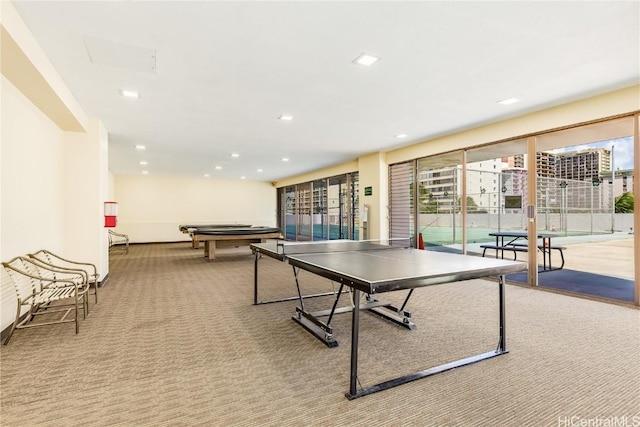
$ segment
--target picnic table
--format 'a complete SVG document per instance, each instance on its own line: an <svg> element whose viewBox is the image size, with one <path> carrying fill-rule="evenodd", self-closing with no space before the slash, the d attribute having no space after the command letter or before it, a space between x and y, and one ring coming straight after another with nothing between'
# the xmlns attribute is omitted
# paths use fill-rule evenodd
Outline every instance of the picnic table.
<svg viewBox="0 0 640 427"><path fill-rule="evenodd" d="M489 236L495 237L495 244L484 244L479 246L483 249L483 258L486 254L487 249L495 250L496 254L496 258L504 258L504 252L507 251L513 252L515 261L518 252L528 252L528 233L525 231L498 231L489 233ZM549 233L537 233L537 237L540 241L537 245L538 250L540 250L543 256L543 271L549 271L562 269L565 262L563 252L567 247L555 246L551 244L551 239L557 235ZM552 258L551 256L552 250L558 251L561 258L561 263L560 267L552 268Z"/></svg>

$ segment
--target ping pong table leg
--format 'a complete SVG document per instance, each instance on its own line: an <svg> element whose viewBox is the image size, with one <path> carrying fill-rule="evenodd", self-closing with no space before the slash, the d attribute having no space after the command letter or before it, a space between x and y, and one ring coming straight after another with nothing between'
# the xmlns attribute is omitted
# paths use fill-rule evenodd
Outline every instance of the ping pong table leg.
<svg viewBox="0 0 640 427"><path fill-rule="evenodd" d="M412 294L413 290L411 288L400 309L388 303L382 302L369 295L367 297L367 303L363 308L371 313L381 317L403 327L411 330L416 328L416 324L412 321L410 312L404 310Z"/></svg>
<svg viewBox="0 0 640 427"><path fill-rule="evenodd" d="M349 392L345 396L350 400L357 397L357 370L358 348L359 322L359 316L360 290L353 288L354 302L354 308L352 312L352 336L351 349L350 382Z"/></svg>
<svg viewBox="0 0 640 427"><path fill-rule="evenodd" d="M318 313L307 312L305 308L304 301L305 296L302 295L298 275L300 269L295 266L292 266L295 278L300 306L296 308L296 314L291 318L296 322L321 341L330 348L338 346L338 343L333 336L333 330L330 325L319 320ZM336 299L338 299L343 290L341 285L340 292L336 295ZM331 317L335 310L336 302L331 312Z"/></svg>
<svg viewBox="0 0 640 427"><path fill-rule="evenodd" d="M368 386L357 390L358 382L357 363L358 355L359 309L359 302L360 290L354 289L354 299L356 303L352 315L352 336L350 382L349 392L344 395L351 400L375 393L423 378L444 372L456 368L475 363L508 353L506 346L505 280L505 275L499 275L499 339L498 348L494 350L447 363L383 382L372 386Z"/></svg>
<svg viewBox="0 0 640 427"><path fill-rule="evenodd" d="M297 270L295 266L292 266L294 274L298 296L300 303L300 309L305 312L304 300L300 287L298 276L299 269L298 268Z"/></svg>
<svg viewBox="0 0 640 427"><path fill-rule="evenodd" d="M253 305L258 305L258 265L259 253L256 249L256 251L254 251L254 301Z"/></svg>
<svg viewBox="0 0 640 427"><path fill-rule="evenodd" d="M342 294L344 286L343 282L340 286L339 290L334 301L329 317L327 321L327 325L330 325L338 303L339 301L340 295Z"/></svg>
<svg viewBox="0 0 640 427"><path fill-rule="evenodd" d="M414 287L412 290L411 288L403 303L401 307L400 306L400 311L404 311L405 308L412 294L415 289Z"/></svg>

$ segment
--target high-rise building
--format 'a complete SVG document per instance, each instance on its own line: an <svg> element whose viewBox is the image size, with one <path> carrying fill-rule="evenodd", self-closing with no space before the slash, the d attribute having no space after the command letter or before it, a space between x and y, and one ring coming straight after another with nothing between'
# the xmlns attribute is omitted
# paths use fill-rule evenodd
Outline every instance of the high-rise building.
<svg viewBox="0 0 640 427"><path fill-rule="evenodd" d="M604 182L609 184L613 183L614 187L614 194L616 197L621 195L625 193L634 193L633 179L635 171L632 169L627 169L623 170L616 170L614 174L612 171L604 171L601 175Z"/></svg>
<svg viewBox="0 0 640 427"><path fill-rule="evenodd" d="M611 170L611 150L604 148L589 149L555 154L555 172L557 178L585 181L590 181L594 178L600 178L601 171L607 171Z"/></svg>
<svg viewBox="0 0 640 427"><path fill-rule="evenodd" d="M523 154L518 154L508 158L509 167L518 168L523 169L521 168L525 168L525 155Z"/></svg>
<svg viewBox="0 0 640 427"><path fill-rule="evenodd" d="M536 152L536 169L538 176L552 178L556 177L557 171L557 167L556 167L558 155L548 152Z"/></svg>

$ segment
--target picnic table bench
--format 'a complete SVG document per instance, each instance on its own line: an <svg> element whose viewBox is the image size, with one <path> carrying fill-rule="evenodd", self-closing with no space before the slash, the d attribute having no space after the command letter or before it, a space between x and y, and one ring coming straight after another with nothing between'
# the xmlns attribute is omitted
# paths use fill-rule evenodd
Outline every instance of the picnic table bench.
<svg viewBox="0 0 640 427"><path fill-rule="evenodd" d="M515 261L518 252L528 252L528 243L518 240L526 240L528 236L527 232L511 231L500 231L491 233L488 235L496 237L496 244L483 244L479 246L483 249L482 257L485 257L487 249L496 251L496 258L500 257L504 259L504 251L509 251L513 252ZM547 271L563 269L565 262L563 251L567 248L562 246L555 246L551 244L551 238L556 235L545 233L537 233L538 239L541 239L541 243L536 246L543 253L543 271ZM558 251L561 259L561 263L560 267L552 268L551 255L552 250ZM510 239L505 242L505 238Z"/></svg>

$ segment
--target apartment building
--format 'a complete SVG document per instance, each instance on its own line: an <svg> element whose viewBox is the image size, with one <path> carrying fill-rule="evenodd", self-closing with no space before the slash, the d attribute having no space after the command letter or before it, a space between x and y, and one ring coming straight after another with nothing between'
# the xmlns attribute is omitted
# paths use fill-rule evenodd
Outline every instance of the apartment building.
<svg viewBox="0 0 640 427"><path fill-rule="evenodd" d="M556 177L566 179L584 181L591 181L595 178L599 178L602 171L611 171L611 150L604 148L596 148L570 152L554 154L555 170Z"/></svg>

